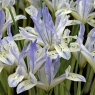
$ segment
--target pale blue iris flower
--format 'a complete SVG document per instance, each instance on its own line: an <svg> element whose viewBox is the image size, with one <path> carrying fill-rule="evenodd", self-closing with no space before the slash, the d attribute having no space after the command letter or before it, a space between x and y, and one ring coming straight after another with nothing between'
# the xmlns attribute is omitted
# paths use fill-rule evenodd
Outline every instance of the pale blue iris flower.
<svg viewBox="0 0 95 95"><path fill-rule="evenodd" d="M17 45L16 44L12 38L12 36L13 35L9 35L9 33L11 34L10 25L11 27L12 19L9 20L9 18L7 21L5 17L5 13L1 10L0 11L0 61L1 61L8 65L12 65L14 63L14 59L10 53L9 54L10 48L10 47L14 46L17 50ZM4 32L6 28L8 28L7 31L9 32L8 35L10 36L8 36L3 38L2 39L3 32ZM23 17L19 16L18 18L17 16L17 20L25 18L23 15ZM6 21L5 23L5 19Z"/></svg>
<svg viewBox="0 0 95 95"><path fill-rule="evenodd" d="M76 42L71 44L71 49L74 49L71 51L75 50L74 51L73 53L77 60L79 57L79 64L80 68L82 68L86 65L87 61L92 67L95 72L95 28L94 28L89 32L85 45L83 45L83 43L84 37L83 37L85 32L85 28L83 24L80 25L80 30L78 34L78 36ZM80 50L76 52L75 49L77 50L78 49ZM79 53L80 51L80 55Z"/></svg>
<svg viewBox="0 0 95 95"><path fill-rule="evenodd" d="M60 66L60 60L58 56L56 59L57 60L53 60L49 57L48 56L45 63L38 71L38 73L39 81L38 81L36 86L43 89L47 91L47 92L54 87L59 84L64 80L67 79L75 81L79 81L86 82L85 78L82 76L78 74L72 73L70 73L70 67L71 69L70 65L66 70L65 73L56 78L55 77L56 73L57 73Z"/></svg>
<svg viewBox="0 0 95 95"><path fill-rule="evenodd" d="M44 48L37 48L36 43L36 39L35 41L30 43L29 46L25 46L22 51L20 55L19 54L19 59L18 57L15 53L15 48L11 48L11 53L17 58L18 62L19 63L15 73L10 75L8 78L8 82L11 88L12 87L16 87L17 85L17 92L18 94L22 92L30 89L36 85L37 84L37 80L35 76L34 75L38 70L44 63L46 59L46 50L48 49ZM24 55L28 56L27 57L27 62L28 66L27 68L23 59Z"/></svg>
<svg viewBox="0 0 95 95"><path fill-rule="evenodd" d="M62 13L67 14L71 12L70 9L70 8L74 6L75 4L73 0L44 0L45 3L48 7L52 13L58 15L58 14L64 12Z"/></svg>
<svg viewBox="0 0 95 95"><path fill-rule="evenodd" d="M18 46L17 45L13 39L12 36L10 28L10 26L7 30L7 35L9 35L1 39L0 40L0 62L1 60L0 67L1 65L0 71L4 68L5 69L9 71L9 72L17 65L18 65L16 58L15 58L11 52L11 48L15 48L15 53L18 57L20 53L19 52ZM3 63L3 64L2 65L2 63ZM9 70L9 68L10 68L10 69Z"/></svg>
<svg viewBox="0 0 95 95"><path fill-rule="evenodd" d="M81 47L82 49L82 51L81 51L83 55L91 66L93 69L95 73L95 28L94 28L89 32L88 36L85 46L82 45Z"/></svg>
<svg viewBox="0 0 95 95"><path fill-rule="evenodd" d="M6 8L6 17L5 14L2 9L1 11L0 9L0 38L1 38L3 33L5 33L5 32L9 26L12 26L10 25L14 22L13 21L9 12L8 8ZM26 19L26 17L22 15L17 15L17 17L15 11L13 7L11 7L15 20L16 21L22 19ZM5 21L6 21L6 22L5 23Z"/></svg>
<svg viewBox="0 0 95 95"><path fill-rule="evenodd" d="M85 30L85 26L82 24L80 24L80 30L78 32L78 36L76 41L70 44L70 49L77 60L79 60L78 64L79 62L79 67L82 68L86 65L86 61L87 62L85 58L81 53L81 45L83 45L84 36Z"/></svg>
<svg viewBox="0 0 95 95"><path fill-rule="evenodd" d="M26 10L31 16L34 23L34 28L28 27L24 28L20 27L19 30L20 28L19 32L21 33L14 36L14 40L20 40L24 39L33 40L37 39L37 43L42 46L46 46L47 44L48 48L48 53L51 57L55 59L58 56L56 55L60 55L60 57L64 58L68 60L69 60L71 56L70 51L68 47L68 43L70 43L66 41L66 38L70 38L68 37L70 36L64 33L65 27L73 24L72 21L68 20L69 18L70 17L65 15L56 17L55 26L53 22L50 14L47 7L44 4L42 11L39 8L38 10L34 7L32 6L27 8ZM72 38L75 38L76 39L75 35L74 37L70 37Z"/></svg>
<svg viewBox="0 0 95 95"><path fill-rule="evenodd" d="M95 18L95 12L93 12L94 8L94 1L92 0L77 0L76 3L76 8L72 9L70 10L72 10L71 14L77 19L83 23L85 23L83 24L87 23L95 27L94 22L95 22L93 18Z"/></svg>

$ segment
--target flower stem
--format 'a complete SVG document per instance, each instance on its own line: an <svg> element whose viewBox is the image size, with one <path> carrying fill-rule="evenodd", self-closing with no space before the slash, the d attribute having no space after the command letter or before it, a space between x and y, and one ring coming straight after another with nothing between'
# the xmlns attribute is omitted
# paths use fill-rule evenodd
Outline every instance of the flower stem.
<svg viewBox="0 0 95 95"><path fill-rule="evenodd" d="M95 95L95 77L94 80L92 84L90 95Z"/></svg>
<svg viewBox="0 0 95 95"><path fill-rule="evenodd" d="M86 77L87 81L83 88L82 93L83 95L83 93L86 94L89 92L93 78L94 74L93 68L92 70L91 67L88 65L87 70L91 73L88 73ZM88 68L90 67L90 69Z"/></svg>
<svg viewBox="0 0 95 95"><path fill-rule="evenodd" d="M12 12L11 7L8 7L10 13L15 27L15 33L18 33L18 30L17 25Z"/></svg>
<svg viewBox="0 0 95 95"><path fill-rule="evenodd" d="M8 86L8 95L13 95L13 93L12 88Z"/></svg>
<svg viewBox="0 0 95 95"><path fill-rule="evenodd" d="M81 82L78 82L77 94L75 95L81 95ZM78 74L82 75L83 69L80 69L80 73Z"/></svg>
<svg viewBox="0 0 95 95"><path fill-rule="evenodd" d="M73 55L71 62L71 71L72 73L75 67L75 59ZM69 91L70 91L71 83L73 81L69 80L66 80L66 87L68 90ZM65 95L68 95L67 91L65 91Z"/></svg>

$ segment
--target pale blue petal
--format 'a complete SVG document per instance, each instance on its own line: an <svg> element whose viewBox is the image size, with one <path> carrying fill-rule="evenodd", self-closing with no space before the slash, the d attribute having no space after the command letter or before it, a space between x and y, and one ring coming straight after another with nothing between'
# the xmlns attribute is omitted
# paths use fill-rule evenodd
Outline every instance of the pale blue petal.
<svg viewBox="0 0 95 95"><path fill-rule="evenodd" d="M48 82L47 81L45 70L45 65L43 65L38 71L38 75L39 79L45 86L49 86Z"/></svg>
<svg viewBox="0 0 95 95"><path fill-rule="evenodd" d="M5 20L5 14L2 9L1 11L0 9L0 32L2 32L3 27Z"/></svg>
<svg viewBox="0 0 95 95"><path fill-rule="evenodd" d="M40 54L35 62L34 67L33 73L35 74L41 66L45 63L46 57L47 56L46 53L46 48L42 48L44 49L40 52L42 53Z"/></svg>
<svg viewBox="0 0 95 95"><path fill-rule="evenodd" d="M57 73L60 66L60 59L58 55L57 57L52 64L53 64L54 70L53 75L53 79L55 77L56 73Z"/></svg>
<svg viewBox="0 0 95 95"><path fill-rule="evenodd" d="M80 29L78 33L78 37L77 41L80 40L81 40L81 43L83 43L84 38L85 28L84 24L81 23L80 25Z"/></svg>
<svg viewBox="0 0 95 95"><path fill-rule="evenodd" d="M37 58L36 51L37 51L36 42L38 40L34 40L36 41L30 43L30 47L27 53L27 61L29 65L31 71L33 72L34 68L34 64L35 64Z"/></svg>
<svg viewBox="0 0 95 95"><path fill-rule="evenodd" d="M8 25L7 31L7 35L10 37L12 37L11 28L11 24L9 27Z"/></svg>
<svg viewBox="0 0 95 95"><path fill-rule="evenodd" d="M52 59L49 57L47 57L45 65L45 71L48 84L50 85L50 84L53 80L53 75L54 69L52 63Z"/></svg>
<svg viewBox="0 0 95 95"><path fill-rule="evenodd" d="M57 85L59 84L66 79L66 74L64 74L54 79L50 85L49 89L51 89Z"/></svg>
<svg viewBox="0 0 95 95"><path fill-rule="evenodd" d="M8 83L10 87L15 87L19 84L18 83L22 81L24 77L23 75L20 75L16 73L9 75L8 79Z"/></svg>

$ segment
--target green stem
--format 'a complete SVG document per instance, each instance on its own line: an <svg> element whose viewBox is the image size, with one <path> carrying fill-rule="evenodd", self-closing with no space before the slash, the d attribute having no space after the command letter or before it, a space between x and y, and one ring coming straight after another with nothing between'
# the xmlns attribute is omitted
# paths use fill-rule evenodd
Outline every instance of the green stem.
<svg viewBox="0 0 95 95"><path fill-rule="evenodd" d="M64 83L62 82L59 87L61 88L59 89L60 95L63 95L64 94L64 90L65 86L64 88Z"/></svg>
<svg viewBox="0 0 95 95"><path fill-rule="evenodd" d="M19 13L19 0L17 0L16 10L17 16Z"/></svg>
<svg viewBox="0 0 95 95"><path fill-rule="evenodd" d="M88 34L89 32L89 26L86 22L86 30Z"/></svg>
<svg viewBox="0 0 95 95"><path fill-rule="evenodd" d="M95 77L94 80L92 84L90 95L95 95Z"/></svg>
<svg viewBox="0 0 95 95"><path fill-rule="evenodd" d="M12 88L8 86L8 95L13 95Z"/></svg>
<svg viewBox="0 0 95 95"><path fill-rule="evenodd" d="M70 92L66 86L64 84L64 89L67 93L67 95L71 95ZM65 92L64 95L66 95ZM61 95L63 95L62 93Z"/></svg>
<svg viewBox="0 0 95 95"><path fill-rule="evenodd" d="M78 33L79 25L73 25L71 35L76 35Z"/></svg>
<svg viewBox="0 0 95 95"><path fill-rule="evenodd" d="M46 91L46 95L49 95L49 92Z"/></svg>
<svg viewBox="0 0 95 95"><path fill-rule="evenodd" d="M58 85L54 87L54 95L58 95Z"/></svg>
<svg viewBox="0 0 95 95"><path fill-rule="evenodd" d="M17 0L16 11L17 16L19 13L19 0ZM16 22L17 26L18 28L18 22Z"/></svg>
<svg viewBox="0 0 95 95"><path fill-rule="evenodd" d="M26 19L23 19L23 27L26 27L27 21ZM26 12L27 11L23 10L23 13L26 17Z"/></svg>
<svg viewBox="0 0 95 95"><path fill-rule="evenodd" d="M31 88L29 91L28 89L28 94L31 95L32 95Z"/></svg>
<svg viewBox="0 0 95 95"><path fill-rule="evenodd" d="M75 67L75 59L73 55L71 62L71 71L72 73ZM73 81L69 80L66 80L66 87L68 90L69 91L70 91L71 83ZM65 95L68 95L67 91L65 91Z"/></svg>
<svg viewBox="0 0 95 95"><path fill-rule="evenodd" d="M89 72L90 72L90 73L87 80L86 84L84 88L84 94L87 94L89 92L93 78L94 74L94 72L92 68Z"/></svg>
<svg viewBox="0 0 95 95"><path fill-rule="evenodd" d="M77 82L74 82L74 95L76 95L77 91ZM78 70L78 64L76 64L75 71L76 74Z"/></svg>
<svg viewBox="0 0 95 95"><path fill-rule="evenodd" d="M15 27L15 33L18 33L18 30L17 25L12 12L11 7L8 7L10 13Z"/></svg>
<svg viewBox="0 0 95 95"><path fill-rule="evenodd" d="M81 82L78 82L78 86L77 93L76 95L81 95ZM83 69L80 69L80 73L78 74L82 75Z"/></svg>
<svg viewBox="0 0 95 95"><path fill-rule="evenodd" d="M78 70L78 66L80 58L80 52L79 50L77 62L75 70L75 72L76 74ZM78 83L74 82L74 95L76 95L77 91L77 84ZM81 71L80 72L81 74ZM80 84L79 83L79 85L80 85Z"/></svg>

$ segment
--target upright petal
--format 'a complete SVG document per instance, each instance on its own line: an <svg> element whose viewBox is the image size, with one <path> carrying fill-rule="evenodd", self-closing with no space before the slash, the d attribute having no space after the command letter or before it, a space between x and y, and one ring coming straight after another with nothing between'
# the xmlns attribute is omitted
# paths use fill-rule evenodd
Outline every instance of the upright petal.
<svg viewBox="0 0 95 95"><path fill-rule="evenodd" d="M0 32L2 32L3 27L5 20L5 14L2 9L1 11L0 9Z"/></svg>
<svg viewBox="0 0 95 95"><path fill-rule="evenodd" d="M31 73L32 72L33 72L34 69L34 65L36 61L37 57L36 53L37 49L36 44L36 39L35 41L30 43L30 47L27 53L27 61L29 65Z"/></svg>

